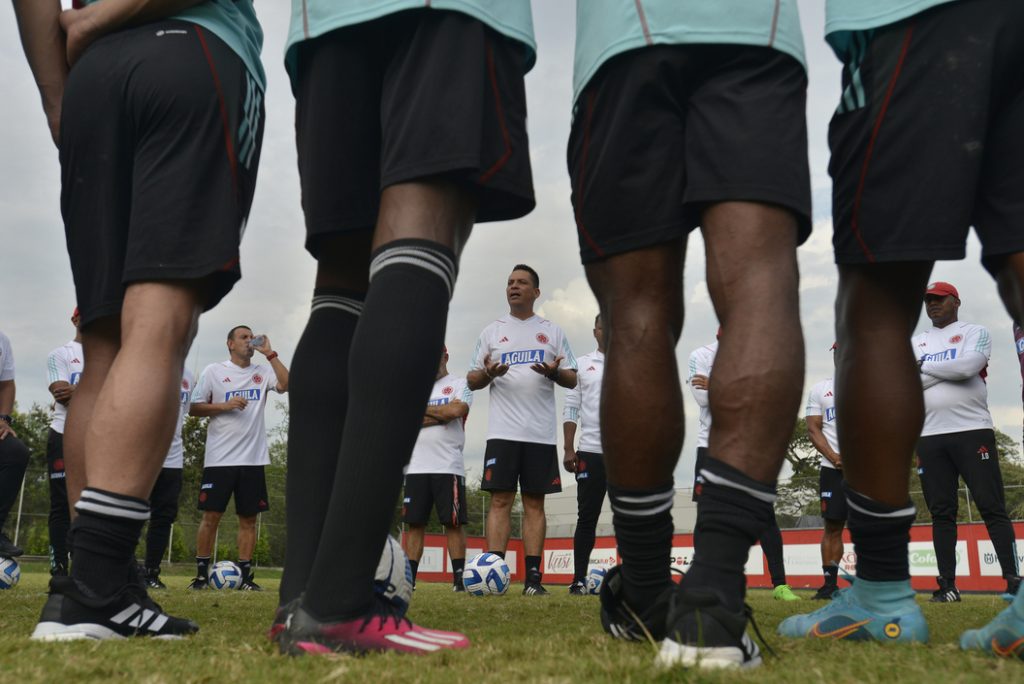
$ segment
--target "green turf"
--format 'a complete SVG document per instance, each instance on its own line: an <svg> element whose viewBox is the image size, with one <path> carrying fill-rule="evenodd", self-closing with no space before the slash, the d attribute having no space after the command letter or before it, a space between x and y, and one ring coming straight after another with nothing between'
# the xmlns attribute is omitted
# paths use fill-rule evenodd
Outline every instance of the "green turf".
<svg viewBox="0 0 1024 684"><path fill-rule="evenodd" d="M749 598L759 623L779 657L766 657L765 666L747 673L660 672L653 665L654 647L613 641L600 630L596 597L569 597L564 587L554 587L550 598L520 596L521 585L513 585L506 597L477 598L452 594L447 586L421 584L414 596L411 617L425 626L464 631L473 640L471 650L427 656L376 655L358 658L345 656L289 658L278 655L264 636L276 603L277 578L273 572L260 572L257 577L267 592L186 592L190 567L164 574L170 590L152 593L172 613L196 619L203 627L197 636L178 642L135 640L115 642L34 643L28 639L44 599L47 577L39 566L26 565L21 583L13 590L0 592L0 670L14 682L56 681L219 682L420 682L459 683L590 682L731 681L865 683L872 682L950 684L957 682L1024 682L1024 665L960 652L956 645L961 630L985 623L1006 605L996 596L966 596L962 604L923 604L933 634L931 646L885 647L873 644L791 641L776 636L773 629L783 617L821 605L807 601L783 603L773 601L768 591L752 591Z"/></svg>

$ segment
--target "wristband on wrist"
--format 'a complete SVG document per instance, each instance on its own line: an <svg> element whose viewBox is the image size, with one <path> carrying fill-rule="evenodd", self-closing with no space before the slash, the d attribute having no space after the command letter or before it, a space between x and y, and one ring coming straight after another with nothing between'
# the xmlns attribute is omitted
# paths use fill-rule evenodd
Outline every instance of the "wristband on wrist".
<svg viewBox="0 0 1024 684"><path fill-rule="evenodd" d="M278 357L278 353L276 351L272 351L269 355L265 356L268 361L272 361L274 359Z"/></svg>
<svg viewBox="0 0 1024 684"><path fill-rule="evenodd" d="M11 424L12 420L12 416L7 414L0 414L0 421L6 422L7 424Z"/></svg>
<svg viewBox="0 0 1024 684"><path fill-rule="evenodd" d="M552 381L557 381L558 378L559 368L556 366L553 371L545 376Z"/></svg>

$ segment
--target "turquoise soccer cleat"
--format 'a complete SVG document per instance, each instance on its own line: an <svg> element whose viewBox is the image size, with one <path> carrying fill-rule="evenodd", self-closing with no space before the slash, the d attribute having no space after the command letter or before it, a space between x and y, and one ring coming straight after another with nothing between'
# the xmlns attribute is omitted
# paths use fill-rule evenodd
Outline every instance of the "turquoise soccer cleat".
<svg viewBox="0 0 1024 684"><path fill-rule="evenodd" d="M877 641L883 643L927 643L929 635L927 624L908 581L888 582L875 582L859 579L854 585L837 591L829 603L814 612L791 616L780 623L777 630L780 635L793 638L844 639L858 641Z"/></svg>
<svg viewBox="0 0 1024 684"><path fill-rule="evenodd" d="M967 631L960 637L960 647L964 650L980 650L999 657L1012 658L1024 661L1024 602L1019 595L1013 605L1005 609L982 628Z"/></svg>

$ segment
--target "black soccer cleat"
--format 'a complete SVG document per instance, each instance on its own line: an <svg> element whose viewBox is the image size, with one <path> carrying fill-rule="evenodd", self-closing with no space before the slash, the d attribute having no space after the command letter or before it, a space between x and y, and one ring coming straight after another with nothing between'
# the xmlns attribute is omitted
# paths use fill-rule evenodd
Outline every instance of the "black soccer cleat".
<svg viewBox="0 0 1024 684"><path fill-rule="evenodd" d="M209 582L207 578L203 576L198 575L191 581L187 588L189 590L204 590L209 589Z"/></svg>
<svg viewBox="0 0 1024 684"><path fill-rule="evenodd" d="M621 572L621 564L609 568L599 591L601 624L605 631L614 638L629 641L639 641L658 642L664 639L670 594L675 588L674 584L668 585L654 604L641 611L636 610L625 601L624 590L624 582Z"/></svg>
<svg viewBox="0 0 1024 684"><path fill-rule="evenodd" d="M576 596L584 596L588 593L585 585L582 581L578 580L574 580L570 585L568 589L568 594Z"/></svg>
<svg viewBox="0 0 1024 684"><path fill-rule="evenodd" d="M22 548L14 544L7 535L0 532L0 557L15 558L21 556L24 552Z"/></svg>
<svg viewBox="0 0 1024 684"><path fill-rule="evenodd" d="M179 639L197 632L200 627L193 621L168 615L162 608L147 595L145 589L135 582L128 583L112 596L105 598L93 596L71 577L53 577L50 583L50 591L39 621L32 635L33 640L50 641L120 639L131 637L147 637L159 639Z"/></svg>
<svg viewBox="0 0 1024 684"><path fill-rule="evenodd" d="M261 586L254 582L254 573L252 573L240 583L237 589L240 591L254 591L258 592L263 591Z"/></svg>
<svg viewBox="0 0 1024 684"><path fill-rule="evenodd" d="M932 595L928 602L937 603L944 603L961 602L961 598L960 593L956 587L954 581L948 580L942 577L937 578L939 587Z"/></svg>
<svg viewBox="0 0 1024 684"><path fill-rule="evenodd" d="M527 575L523 591L523 596L545 596L550 595L548 591L541 583L542 574L531 570Z"/></svg>
<svg viewBox="0 0 1024 684"><path fill-rule="evenodd" d="M267 633L267 639L273 643L278 643L281 634L286 627L288 620L300 605L301 598L297 598L283 605L279 605L275 611L275 615L272 623Z"/></svg>
<svg viewBox="0 0 1024 684"><path fill-rule="evenodd" d="M697 588L688 591L680 587L672 596L667 623L667 632L656 661L662 667L682 666L707 669L750 668L760 665L762 661L759 649L746 632L746 626L751 617L751 608L744 605L744 612L736 613L726 608L717 594L710 590Z"/></svg>
<svg viewBox="0 0 1024 684"><path fill-rule="evenodd" d="M829 584L825 584L820 587L812 598L812 600L824 600L826 601L831 600L834 595L839 589L837 585Z"/></svg>
<svg viewBox="0 0 1024 684"><path fill-rule="evenodd" d="M142 575L143 581L147 589L162 590L166 590L167 588L165 584L160 580L160 568L145 568Z"/></svg>
<svg viewBox="0 0 1024 684"><path fill-rule="evenodd" d="M458 583L453 583L452 590L455 593L465 593L466 591L465 586L460 582ZM415 590L415 585L414 588Z"/></svg>

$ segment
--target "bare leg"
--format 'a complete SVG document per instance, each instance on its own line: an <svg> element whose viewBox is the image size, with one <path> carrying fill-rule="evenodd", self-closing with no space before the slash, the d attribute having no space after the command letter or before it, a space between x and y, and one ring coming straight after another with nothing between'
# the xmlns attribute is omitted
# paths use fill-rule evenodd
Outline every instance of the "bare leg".
<svg viewBox="0 0 1024 684"><path fill-rule="evenodd" d="M449 526L445 527L447 543L450 558L460 559L464 559L466 555L466 536L465 527L461 525L457 527Z"/></svg>
<svg viewBox="0 0 1024 684"><path fill-rule="evenodd" d="M257 516L238 516L238 520L239 526L237 538L238 559L241 561L251 561L256 543L256 530Z"/></svg>
<svg viewBox="0 0 1024 684"><path fill-rule="evenodd" d="M409 560L417 562L421 559L423 551L425 528L423 525L410 525L404 537L405 547L405 552Z"/></svg>
<svg viewBox="0 0 1024 684"><path fill-rule="evenodd" d="M212 555L213 547L218 527L223 513L212 511L204 511L197 533L196 552L196 556L206 558Z"/></svg>
<svg viewBox="0 0 1024 684"><path fill-rule="evenodd" d="M837 564L841 561L844 549L842 534L845 525L844 521L838 520L826 520L821 543L821 556L823 565L833 565Z"/></svg>
<svg viewBox="0 0 1024 684"><path fill-rule="evenodd" d="M522 533L524 544L524 551L526 556L542 556L543 548L546 535L546 520L544 504L544 495L529 494L523 493L522 498L524 515Z"/></svg>
<svg viewBox="0 0 1024 684"><path fill-rule="evenodd" d="M503 553L507 550L507 546L511 531L511 510L515 497L515 492L503 491L492 491L486 522L486 534L488 546L488 551L499 551Z"/></svg>

